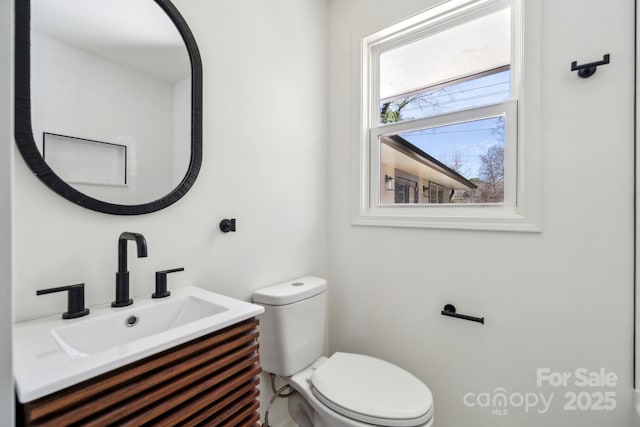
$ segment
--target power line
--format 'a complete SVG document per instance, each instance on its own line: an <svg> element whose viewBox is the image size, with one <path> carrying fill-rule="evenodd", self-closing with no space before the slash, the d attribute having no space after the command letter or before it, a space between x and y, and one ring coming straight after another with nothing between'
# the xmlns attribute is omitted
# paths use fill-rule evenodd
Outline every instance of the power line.
<svg viewBox="0 0 640 427"><path fill-rule="evenodd" d="M509 84L509 81L505 81L501 82L498 82L482 86L468 88L452 92L446 92L450 87L446 87L435 91L427 92L421 93L423 94L416 95L416 99L422 97L438 97L449 96L461 93L470 92L502 85ZM397 99L389 103L397 102L399 100ZM410 95L406 98L411 97Z"/></svg>

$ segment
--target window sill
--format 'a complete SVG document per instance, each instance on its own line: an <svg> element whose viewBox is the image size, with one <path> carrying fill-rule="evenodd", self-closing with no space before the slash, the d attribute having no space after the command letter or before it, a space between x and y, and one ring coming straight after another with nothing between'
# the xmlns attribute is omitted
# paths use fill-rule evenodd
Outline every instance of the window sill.
<svg viewBox="0 0 640 427"><path fill-rule="evenodd" d="M352 217L352 224L358 226L370 226L439 229L460 230L494 231L517 232L542 232L541 228L537 222L523 215L517 214L513 207L495 206L457 206L453 207L441 206L428 207L429 212L425 212L425 207L417 206L411 207L383 206L368 210L363 210Z"/></svg>

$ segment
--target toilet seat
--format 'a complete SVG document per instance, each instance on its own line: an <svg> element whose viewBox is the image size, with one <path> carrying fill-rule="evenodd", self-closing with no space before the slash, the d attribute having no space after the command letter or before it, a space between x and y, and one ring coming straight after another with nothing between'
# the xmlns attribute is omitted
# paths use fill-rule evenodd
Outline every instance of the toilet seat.
<svg viewBox="0 0 640 427"><path fill-rule="evenodd" d="M375 425L399 427L410 427L424 424L431 419L433 403L431 392L425 384L408 372L386 361L363 355L337 352L314 371L309 380L313 393L324 405L349 418Z"/></svg>

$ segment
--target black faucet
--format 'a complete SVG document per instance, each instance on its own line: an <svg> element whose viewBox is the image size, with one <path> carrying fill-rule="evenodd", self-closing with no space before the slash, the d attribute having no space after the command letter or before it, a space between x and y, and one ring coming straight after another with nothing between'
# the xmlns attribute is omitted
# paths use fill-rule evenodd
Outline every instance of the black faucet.
<svg viewBox="0 0 640 427"><path fill-rule="evenodd" d="M155 291L152 295L152 298L156 299L159 298L164 298L170 296L171 294L167 289L167 274L177 272L184 271L183 267L173 269L160 271L156 272L155 276L156 280L155 287Z"/></svg>
<svg viewBox="0 0 640 427"><path fill-rule="evenodd" d="M57 292L68 291L68 297L67 312L63 313L62 318L65 319L72 319L88 315L90 311L88 308L85 308L84 291L84 283L77 284L52 288L49 289L37 290L36 295L42 295Z"/></svg>
<svg viewBox="0 0 640 427"><path fill-rule="evenodd" d="M142 234L130 232L122 232L118 241L118 270L116 274L116 300L112 302L111 307L124 307L132 304L133 300L129 298L129 272L127 266L127 246L128 240L135 240L137 247L137 251L138 257L147 257L147 245L146 240Z"/></svg>

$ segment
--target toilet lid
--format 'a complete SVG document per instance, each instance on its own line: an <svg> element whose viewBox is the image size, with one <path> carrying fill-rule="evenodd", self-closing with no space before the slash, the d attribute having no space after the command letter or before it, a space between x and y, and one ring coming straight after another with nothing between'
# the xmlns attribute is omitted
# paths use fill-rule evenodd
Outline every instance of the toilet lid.
<svg viewBox="0 0 640 427"><path fill-rule="evenodd" d="M416 426L426 423L432 417L432 395L427 386L410 373L386 361L364 355L344 353L335 353L311 375L310 381L314 395L328 407L347 417L370 424L405 427Z"/></svg>

